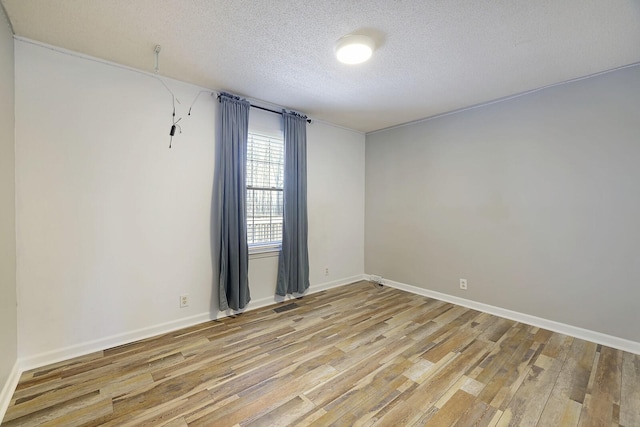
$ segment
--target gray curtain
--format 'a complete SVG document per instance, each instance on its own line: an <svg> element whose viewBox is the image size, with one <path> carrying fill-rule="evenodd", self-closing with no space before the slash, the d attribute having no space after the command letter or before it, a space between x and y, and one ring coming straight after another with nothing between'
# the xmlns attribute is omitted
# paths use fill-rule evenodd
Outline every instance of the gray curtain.
<svg viewBox="0 0 640 427"><path fill-rule="evenodd" d="M247 101L226 93L221 93L219 99L221 106L221 129L217 167L216 172L219 237L219 302L221 312L230 308L236 310L243 309L250 300L250 294L248 282L248 251L246 225L246 163L249 109L251 104Z"/></svg>
<svg viewBox="0 0 640 427"><path fill-rule="evenodd" d="M279 256L279 264L276 294L282 296L288 294L305 292L309 286L308 235L307 202L307 181L306 116L283 111L284 139L284 186L283 191L284 203L282 247Z"/></svg>

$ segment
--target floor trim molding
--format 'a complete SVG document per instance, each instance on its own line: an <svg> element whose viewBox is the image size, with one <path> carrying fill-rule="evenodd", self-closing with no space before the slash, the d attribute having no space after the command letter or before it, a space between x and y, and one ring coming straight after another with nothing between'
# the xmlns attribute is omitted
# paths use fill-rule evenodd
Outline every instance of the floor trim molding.
<svg viewBox="0 0 640 427"><path fill-rule="evenodd" d="M382 279L382 284L394 288L415 294L451 303L512 320L592 342L628 352L636 354L640 354L640 343L633 341L590 330L530 315L450 295L386 279ZM371 280L371 275L366 274L367 279Z"/></svg>
<svg viewBox="0 0 640 427"><path fill-rule="evenodd" d="M72 345L25 357L19 358L20 367L23 372L29 370L99 351L133 342L194 325L211 320L211 315L207 312L146 327L89 341Z"/></svg>
<svg viewBox="0 0 640 427"><path fill-rule="evenodd" d="M214 313L207 312L131 331L65 347L18 359L20 373L28 370L37 368L65 360L133 342L212 320L216 320L246 311L249 311L280 302L292 299L366 279L366 275L362 274L316 285L312 285L305 294L284 297L272 296L251 301L244 310L238 311L228 310L224 312L218 311Z"/></svg>
<svg viewBox="0 0 640 427"><path fill-rule="evenodd" d="M311 285L306 293L302 294L287 295L283 297L275 295L250 301L245 309L238 311L227 310L226 312L219 312L216 317L216 319L227 317L231 315L241 313L270 305L296 299L304 296L352 283L363 280L367 280L368 276L362 274L316 285Z"/></svg>
<svg viewBox="0 0 640 427"><path fill-rule="evenodd" d="M10 373L0 393L0 424L3 419L11 400L20 378L22 372L20 368L19 360L16 360Z"/></svg>

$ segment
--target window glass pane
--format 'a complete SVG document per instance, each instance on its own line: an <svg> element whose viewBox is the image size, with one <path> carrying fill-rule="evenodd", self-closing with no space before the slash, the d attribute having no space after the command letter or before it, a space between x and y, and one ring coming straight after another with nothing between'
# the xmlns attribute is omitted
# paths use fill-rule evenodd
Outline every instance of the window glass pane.
<svg viewBox="0 0 640 427"><path fill-rule="evenodd" d="M282 238L283 197L284 157L282 139L264 136L249 132L247 151L247 235L249 245L263 244L280 242Z"/></svg>

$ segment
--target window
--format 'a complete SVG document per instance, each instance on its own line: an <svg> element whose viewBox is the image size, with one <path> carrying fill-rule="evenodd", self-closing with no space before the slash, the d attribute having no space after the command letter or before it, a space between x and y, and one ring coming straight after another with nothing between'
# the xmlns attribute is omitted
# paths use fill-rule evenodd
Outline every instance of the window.
<svg viewBox="0 0 640 427"><path fill-rule="evenodd" d="M284 144L282 138L273 137L261 135L250 131L248 135L247 157L247 244L255 249L263 248L267 249L279 246L282 240L283 206L284 154Z"/></svg>

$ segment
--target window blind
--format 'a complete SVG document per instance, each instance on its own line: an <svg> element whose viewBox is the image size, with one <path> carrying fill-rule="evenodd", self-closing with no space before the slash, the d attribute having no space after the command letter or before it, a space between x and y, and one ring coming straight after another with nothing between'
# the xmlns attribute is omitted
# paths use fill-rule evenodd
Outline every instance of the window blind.
<svg viewBox="0 0 640 427"><path fill-rule="evenodd" d="M283 200L284 158L284 145L282 139L249 132L247 148L247 237L249 245L266 245L280 243L282 239Z"/></svg>

